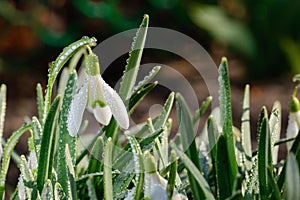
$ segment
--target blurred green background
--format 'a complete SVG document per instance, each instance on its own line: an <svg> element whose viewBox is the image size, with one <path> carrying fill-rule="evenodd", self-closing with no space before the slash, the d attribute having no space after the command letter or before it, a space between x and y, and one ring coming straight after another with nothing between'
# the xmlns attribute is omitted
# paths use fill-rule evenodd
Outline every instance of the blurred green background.
<svg viewBox="0 0 300 200"><path fill-rule="evenodd" d="M0 5L0 73L33 72L42 71L47 68L47 62L51 61L60 52L61 48L84 35L95 36L100 41L118 32L132 28L136 28L139 24L144 13L150 14L150 26L170 28L184 33L194 38L208 50L218 47L225 49L225 54L238 59L246 66L248 76L255 79L270 78L286 73L295 73L300 72L300 28L299 24L300 14L300 1L296 0L222 0L216 1L212 0L202 1L176 0L147 0L143 1L135 0L128 1L114 0L105 1L94 0L1 0Z"/></svg>

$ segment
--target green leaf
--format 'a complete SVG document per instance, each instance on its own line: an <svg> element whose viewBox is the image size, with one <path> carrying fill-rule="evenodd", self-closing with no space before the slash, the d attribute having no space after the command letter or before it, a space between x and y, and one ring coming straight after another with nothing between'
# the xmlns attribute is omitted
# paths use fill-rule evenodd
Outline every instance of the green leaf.
<svg viewBox="0 0 300 200"><path fill-rule="evenodd" d="M166 187L168 198L170 200L172 199L175 187L177 172L177 156L175 151L172 151L171 154L171 163L170 167L169 176L167 184L167 189Z"/></svg>
<svg viewBox="0 0 300 200"><path fill-rule="evenodd" d="M133 155L135 171L135 176L136 185L134 193L134 200L138 200L142 198L142 194L144 182L144 173L143 158L143 154L140 147L139 143L137 141L134 136L130 135L129 133L125 133L128 140L131 146Z"/></svg>
<svg viewBox="0 0 300 200"><path fill-rule="evenodd" d="M230 178L231 180L230 173L230 166L227 151L227 145L225 136L222 134L217 141L215 166L216 170L216 175L218 191L218 199L225 199L231 196L233 188L230 184Z"/></svg>
<svg viewBox="0 0 300 200"><path fill-rule="evenodd" d="M120 86L119 92L120 96L125 102L129 99L134 86L136 81L137 75L139 68L142 55L148 29L149 17L148 15L144 15L143 21L142 22L137 32L132 45L131 51L129 54L129 58L127 61L127 63L124 74L121 81Z"/></svg>
<svg viewBox="0 0 300 200"><path fill-rule="evenodd" d="M274 146L276 141L278 141L280 137L281 127L281 105L279 101L276 101L273 106L269 121L269 125L270 129L271 140L272 156L273 164L276 164L277 162L278 156L279 146Z"/></svg>
<svg viewBox="0 0 300 200"><path fill-rule="evenodd" d="M207 97L205 101L203 101L201 106L195 113L192 119L194 125L199 119L200 119L208 108L211 103L212 100L212 96L208 96L210 97Z"/></svg>
<svg viewBox="0 0 300 200"><path fill-rule="evenodd" d="M171 111L173 105L174 99L174 92L171 92L168 97L163 107L163 109L159 116L155 119L153 125L154 125L154 129L156 130L161 128L164 127L167 120Z"/></svg>
<svg viewBox="0 0 300 200"><path fill-rule="evenodd" d="M49 179L45 181L45 186L44 184L43 189L41 195L41 199L44 200L53 200L53 190L51 181Z"/></svg>
<svg viewBox="0 0 300 200"><path fill-rule="evenodd" d="M96 191L94 186L93 184L94 182L93 177L89 177L86 182L86 183L88 187L88 195L90 199L97 199Z"/></svg>
<svg viewBox="0 0 300 200"><path fill-rule="evenodd" d="M176 94L176 107L179 124L179 131L182 137L181 138L182 147L184 151L185 151L187 156L200 171L201 173L201 168L199 156L196 145L195 140L195 135L191 117L189 110L184 99L183 98L180 94ZM194 199L203 199L205 195L201 189L194 176L190 171L188 175L189 180Z"/></svg>
<svg viewBox="0 0 300 200"><path fill-rule="evenodd" d="M69 198L72 197L72 199L77 199L76 194L76 189L75 172L74 167L70 153L68 144L65 144L65 156L67 169L68 175L68 180L67 184L68 184L70 189L67 190L67 195Z"/></svg>
<svg viewBox="0 0 300 200"><path fill-rule="evenodd" d="M300 180L299 167L296 160L295 155L292 153L290 153L287 158L286 171L286 175L285 180L286 194L287 200L293 200L300 199L300 189L299 191L300 185Z"/></svg>
<svg viewBox="0 0 300 200"><path fill-rule="evenodd" d="M242 157L245 167L245 168L247 171L251 170L252 166L252 160L251 162L252 154L251 138L250 121L250 86L248 85L246 85L244 91L243 104L242 102L243 111L241 121L241 141L243 149Z"/></svg>
<svg viewBox="0 0 300 200"><path fill-rule="evenodd" d="M151 84L142 88L135 92L134 92L130 98L129 103L129 113L133 113L134 110L140 101L142 101L145 96L150 92L151 92L153 88L157 85L158 82L155 82Z"/></svg>
<svg viewBox="0 0 300 200"><path fill-rule="evenodd" d="M142 80L137 84L138 85L134 87L132 92L131 95L142 89L147 84L152 80L159 71L161 68L161 66L155 66L149 73L149 74L145 76L143 80Z"/></svg>
<svg viewBox="0 0 300 200"><path fill-rule="evenodd" d="M24 155L21 155L20 159L21 159L20 167L19 167L23 181L26 187L25 188L25 192L28 199L34 198L36 196L37 192L36 186L34 180L35 182L34 177L27 161ZM35 191L32 191L33 190ZM31 195L32 194L34 195Z"/></svg>
<svg viewBox="0 0 300 200"><path fill-rule="evenodd" d="M216 157L216 145L219 135L217 124L217 123L213 116L212 115L208 117L207 126L207 130L209 145L209 149L211 153L212 161L214 161Z"/></svg>
<svg viewBox="0 0 300 200"><path fill-rule="evenodd" d="M258 171L259 183L260 195L261 199L267 199L267 195L271 192L269 187L267 169L268 167L272 167L271 146L269 125L268 124L268 120L267 111L265 107L263 107L261 112L260 119L258 125L258 134L259 138L258 145Z"/></svg>
<svg viewBox="0 0 300 200"><path fill-rule="evenodd" d="M60 129L59 129L58 152L57 169L58 177L58 181L63 188L64 189L64 193L67 194L66 198L70 198L68 196L68 182L70 181L68 177L67 167L66 166L67 164L65 150L66 145L67 143L70 151L71 161L74 165L76 161L76 137L72 137L69 133L67 127L68 112L69 112L70 105L76 90L76 83L77 77L76 72L72 72L69 76L68 80L66 83L63 100L62 102L62 106L59 118Z"/></svg>
<svg viewBox="0 0 300 200"><path fill-rule="evenodd" d="M66 196L61 185L57 182L56 182L54 186L54 198L55 200L59 200L66 199Z"/></svg>
<svg viewBox="0 0 300 200"><path fill-rule="evenodd" d="M11 155L14 148L17 143L22 135L31 128L32 124L30 123L31 124L27 124L16 131L12 134L8 140L4 149L3 152L1 164L0 181L0 198L2 198L4 193L6 178L7 173L10 162Z"/></svg>
<svg viewBox="0 0 300 200"><path fill-rule="evenodd" d="M198 168L195 165L185 153L178 149L174 143L171 143L170 145L176 152L179 157L180 161L181 160L188 171L193 177L195 179L199 186L199 191L197 191L203 195L201 199L207 199L211 200L215 199L213 195L210 190L210 188L204 177L202 175ZM190 181L190 186L192 190L192 187L191 183ZM195 197L194 199L196 199Z"/></svg>
<svg viewBox="0 0 300 200"><path fill-rule="evenodd" d="M230 168L230 187L232 188L238 173L237 164L235 154L235 149L234 144L232 126L233 128L232 119L232 113L231 100L230 87L229 74L227 62L227 59L223 57L221 63L219 67L219 95L220 107L221 117L222 129L222 133L225 137L227 145L226 144L227 150L228 161Z"/></svg>
<svg viewBox="0 0 300 200"><path fill-rule="evenodd" d="M103 137L101 136L99 136L94 144L94 145L91 150L91 156L89 160L89 164L87 170L88 173L94 173L100 171L101 171L101 166L104 164L100 161L102 160L102 156L104 149L104 144Z"/></svg>
<svg viewBox="0 0 300 200"><path fill-rule="evenodd" d="M113 196L112 177L112 158L113 144L111 138L108 138L105 146L104 153L104 199L109 200L113 200Z"/></svg>
<svg viewBox="0 0 300 200"><path fill-rule="evenodd" d="M267 170L268 176L268 180L270 187L272 190L272 191L273 198L270 199L281 200L280 192L275 178L273 172L274 174L273 169L273 167L268 167Z"/></svg>
<svg viewBox="0 0 300 200"><path fill-rule="evenodd" d="M38 163L37 186L39 191L42 192L45 182L48 178L51 178L52 174L53 157L52 157L54 153L55 139L56 122L55 122L58 116L58 110L60 99L59 95L54 101L48 113L44 126L43 134L42 137L40 154L38 162Z"/></svg>
<svg viewBox="0 0 300 200"><path fill-rule="evenodd" d="M0 88L0 145L1 151L0 151L2 154L2 144L1 140L2 142L3 132L4 124L6 109L6 85L4 84L2 84ZM1 158L1 153L0 155L0 160Z"/></svg>
<svg viewBox="0 0 300 200"><path fill-rule="evenodd" d="M36 88L37 96L37 104L38 112L39 120L41 121L43 120L44 106L43 90L41 84L38 83Z"/></svg>

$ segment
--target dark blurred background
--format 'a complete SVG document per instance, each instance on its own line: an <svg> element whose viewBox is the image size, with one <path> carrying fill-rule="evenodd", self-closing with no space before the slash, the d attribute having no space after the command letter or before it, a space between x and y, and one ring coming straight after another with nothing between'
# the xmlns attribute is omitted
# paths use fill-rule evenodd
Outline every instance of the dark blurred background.
<svg viewBox="0 0 300 200"><path fill-rule="evenodd" d="M281 100L283 111L283 126L287 120L288 102L293 86L291 79L293 74L300 72L300 28L299 24L300 14L300 1L296 0L217 0L198 1L182 0L133 0L129 1L111 0L104 1L94 0L0 0L0 82L8 85L8 108L4 136L8 136L22 125L24 116L36 115L35 96L35 88L38 81L45 87L48 63L56 58L61 51L63 47L85 35L90 36L95 36L99 42L119 32L138 27L144 14L148 14L150 18L150 26L161 27L177 30L191 37L197 41L207 50L218 65L222 56L228 56L231 76L233 97L233 106L235 125L239 127L239 120L241 112L241 102L244 84L250 81L252 88L251 93L252 115L255 132L256 119L262 105L266 105L270 109L275 99ZM160 53L150 50L145 50L144 61L171 63L175 66L185 67L185 63L178 58L167 53ZM125 66L126 55L118 61L118 65ZM26 145L17 146L17 151L22 152L26 151ZM120 76L124 68L116 68ZM203 100L208 94L203 94ZM189 77L194 73L187 73Z"/></svg>

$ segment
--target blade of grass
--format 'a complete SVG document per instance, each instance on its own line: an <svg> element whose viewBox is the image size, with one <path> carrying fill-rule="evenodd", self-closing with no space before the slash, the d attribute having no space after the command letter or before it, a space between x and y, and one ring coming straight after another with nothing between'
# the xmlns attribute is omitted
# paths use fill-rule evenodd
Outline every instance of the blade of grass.
<svg viewBox="0 0 300 200"><path fill-rule="evenodd" d="M95 173L99 171L101 171L102 161L101 163L102 157L104 146L104 141L102 136L99 136L93 146L91 152L91 156L89 160L89 164L87 169L87 173Z"/></svg>
<svg viewBox="0 0 300 200"><path fill-rule="evenodd" d="M192 119L193 124L195 124L203 115L208 108L211 103L212 99L212 96L208 96L210 97L207 97L205 101L203 101L201 106L195 113Z"/></svg>
<svg viewBox="0 0 300 200"><path fill-rule="evenodd" d="M27 124L16 131L12 134L8 140L4 149L1 163L0 182L0 198L3 198L4 191L5 187L6 177L8 169L10 162L11 155L14 148L17 143L22 135L32 127L32 126L31 122L30 124Z"/></svg>
<svg viewBox="0 0 300 200"><path fill-rule="evenodd" d="M172 151L171 154L171 163L170 167L169 176L167 184L167 191L168 199L170 200L172 199L175 187L177 172L177 156L175 151Z"/></svg>
<svg viewBox="0 0 300 200"><path fill-rule="evenodd" d="M6 85L4 84L2 84L0 88L0 160L1 158L3 149L2 148L2 142L3 132L4 124L6 109Z"/></svg>
<svg viewBox="0 0 300 200"><path fill-rule="evenodd" d="M46 200L52 200L53 198L53 190L51 181L48 179L47 181L46 179L45 186L44 184L43 189L41 195L41 199Z"/></svg>
<svg viewBox="0 0 300 200"><path fill-rule="evenodd" d="M222 133L218 139L216 147L216 156L215 165L218 193L218 199L225 199L231 196L233 189L230 184L230 168L228 156L227 151L227 145L225 136Z"/></svg>
<svg viewBox="0 0 300 200"><path fill-rule="evenodd" d="M270 132L271 138L271 142L272 156L273 164L276 164L277 162L278 156L279 146L274 146L276 141L278 141L280 137L281 127L281 106L280 102L276 101L273 106L269 121Z"/></svg>
<svg viewBox="0 0 300 200"><path fill-rule="evenodd" d="M104 153L104 199L109 200L113 200L113 193L112 174L112 158L113 144L111 138L108 138L105 146Z"/></svg>
<svg viewBox="0 0 300 200"><path fill-rule="evenodd" d="M66 196L61 185L57 182L56 182L54 186L54 198L55 200L66 199Z"/></svg>
<svg viewBox="0 0 300 200"><path fill-rule="evenodd" d="M77 199L76 194L76 186L74 165L73 164L68 144L65 144L65 154L66 164L68 176L68 180L67 184L69 185L69 187L67 191L66 190L68 198L75 199Z"/></svg>
<svg viewBox="0 0 300 200"><path fill-rule="evenodd" d="M195 141L195 135L193 126L191 116L185 101L181 95L180 94L176 94L176 107L179 124L179 133L180 131L182 137L181 138L182 147L186 153L186 154L200 172L201 172L201 167L197 149ZM192 192L195 199L203 199L205 195L201 189L195 178L192 173L188 173L189 180Z"/></svg>
<svg viewBox="0 0 300 200"><path fill-rule="evenodd" d="M242 146L244 151L242 155L243 156L242 160L244 164L247 171L251 170L252 166L252 160L251 162L252 156L251 136L250 125L250 86L247 84L245 87L244 92L243 103L242 108L243 106L243 111L241 121L241 140Z"/></svg>
<svg viewBox="0 0 300 200"><path fill-rule="evenodd" d="M55 135L54 137L56 127L55 124L56 124L55 120L57 119L58 115L58 110L60 99L59 95L54 101L50 109L45 122L44 127L41 144L40 157L39 155L38 166L37 183L37 187L40 192L41 193L43 189L45 182L48 178L52 176L52 167L53 161L51 155L55 152L51 152L53 148L55 142L54 139ZM50 172L51 174L48 173Z"/></svg>
<svg viewBox="0 0 300 200"><path fill-rule="evenodd" d="M68 112L69 112L70 105L76 90L76 83L77 77L76 72L72 72L69 76L68 80L67 80L65 88L66 88L63 95L62 106L59 118L59 122L60 126L59 132L58 149L57 165L58 181L63 188L65 194L67 195L66 198L70 198L68 195L68 182L70 182L68 175L67 169L66 165L67 165L65 149L67 143L70 151L70 155L73 163L74 165L76 161L76 137L72 137L69 133L67 127Z"/></svg>
<svg viewBox="0 0 300 200"><path fill-rule="evenodd" d="M119 94L122 99L126 102L130 97L132 91L135 84L137 75L139 68L142 55L146 38L148 27L149 20L149 16L145 14L142 22L137 32L133 42L132 45L131 51L129 54L129 56L125 70L122 80L120 84Z"/></svg>
<svg viewBox="0 0 300 200"><path fill-rule="evenodd" d="M43 120L44 106L43 90L41 84L38 83L36 88L37 96L37 102L38 112L39 120L41 121Z"/></svg>
<svg viewBox="0 0 300 200"><path fill-rule="evenodd" d="M268 124L268 120L267 111L265 107L263 107L261 113L259 122L258 127L258 134L259 138L258 145L258 172L259 182L260 196L262 200L267 199L268 194L270 193L270 189L269 187L267 169L268 167L272 167L272 158L270 157L271 153L270 154L271 150L270 144L271 146L270 137L270 132Z"/></svg>
<svg viewBox="0 0 300 200"><path fill-rule="evenodd" d="M138 200L142 198L142 192L144 184L144 173L143 158L143 154L141 150L140 146L136 139L131 135L129 133L125 133L128 140L131 146L132 150L135 168L135 180L136 184L134 194L134 200Z"/></svg>
<svg viewBox="0 0 300 200"><path fill-rule="evenodd" d="M230 180L230 186L232 189L238 172L236 159L235 154L235 149L234 144L232 126L233 128L232 119L232 111L231 102L230 85L229 74L227 62L227 59L223 57L221 63L219 67L219 95L220 107L221 117L222 129L222 133L225 137L227 145L227 151L228 161L230 168L229 174Z"/></svg>
<svg viewBox="0 0 300 200"><path fill-rule="evenodd" d="M179 158L183 163L185 167L188 171L194 178L198 184L199 186L199 190L202 190L197 192L199 192L203 195L201 199L208 199L212 200L215 199L213 195L210 190L210 188L204 177L202 175L200 171L199 170L186 154L179 149L178 149L174 143L170 143L171 146L175 151L179 157ZM192 187L191 183L190 181L190 186L192 190Z"/></svg>
<svg viewBox="0 0 300 200"><path fill-rule="evenodd" d="M159 71L161 68L161 66L155 66L149 73L149 74L145 76L143 80L138 83L137 86L134 87L132 92L131 95L142 89L142 88L152 80Z"/></svg>
<svg viewBox="0 0 300 200"><path fill-rule="evenodd" d="M36 117L33 117L32 120L32 133L34 140L34 145L37 157L38 159L39 157L41 145L42 132L42 130L43 132L42 127L39 121Z"/></svg>
<svg viewBox="0 0 300 200"><path fill-rule="evenodd" d="M155 82L149 85L139 89L138 91L134 92L130 98L129 103L129 113L133 113L134 110L139 103L141 101L142 101L145 96L156 86L158 82Z"/></svg>

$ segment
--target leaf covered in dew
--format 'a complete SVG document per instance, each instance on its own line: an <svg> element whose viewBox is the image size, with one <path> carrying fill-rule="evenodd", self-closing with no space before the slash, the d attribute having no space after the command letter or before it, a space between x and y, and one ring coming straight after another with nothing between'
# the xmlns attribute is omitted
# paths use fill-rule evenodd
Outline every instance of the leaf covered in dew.
<svg viewBox="0 0 300 200"><path fill-rule="evenodd" d="M280 139L281 127L281 105L279 101L276 101L273 106L269 121L270 132L271 140L272 158L273 163L274 165L277 164L278 154L279 150L279 146L274 146L275 142L276 142Z"/></svg>
<svg viewBox="0 0 300 200"><path fill-rule="evenodd" d="M242 106L243 111L241 121L241 140L242 146L244 151L242 155L242 161L244 164L247 171L249 171L252 167L252 149L251 140L250 121L250 86L248 85L246 85L244 90L244 94Z"/></svg>
<svg viewBox="0 0 300 200"><path fill-rule="evenodd" d="M120 96L125 102L129 99L135 84L137 76L144 47L147 33L148 29L149 20L149 16L145 14L142 22L133 40L134 40L132 44L131 51L129 54L129 58L128 58L127 62L120 86L119 92Z"/></svg>
<svg viewBox="0 0 300 200"><path fill-rule="evenodd" d="M225 137L225 138L227 145L227 151L228 163L230 167L230 172L229 170L230 176L230 186L232 189L238 172L236 159L235 154L234 142L233 137L233 133L232 126L233 128L232 117L231 95L230 89L230 85L229 72L228 67L227 60L224 56L219 67L219 76L218 80L219 82L219 93L220 109L221 117L222 133Z"/></svg>

